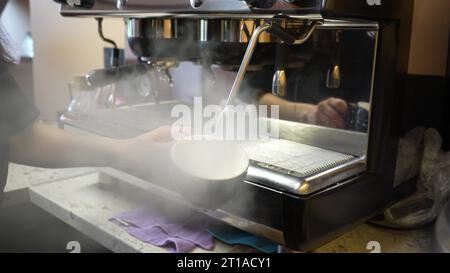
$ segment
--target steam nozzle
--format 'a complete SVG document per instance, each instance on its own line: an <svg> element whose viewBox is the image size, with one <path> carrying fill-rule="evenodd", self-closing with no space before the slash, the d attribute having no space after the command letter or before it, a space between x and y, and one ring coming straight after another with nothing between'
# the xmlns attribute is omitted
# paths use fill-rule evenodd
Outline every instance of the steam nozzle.
<svg viewBox="0 0 450 273"><path fill-rule="evenodd" d="M330 67L328 71L327 76L326 84L327 88L334 89L339 89L341 85L341 75L340 66L336 64Z"/></svg>
<svg viewBox="0 0 450 273"><path fill-rule="evenodd" d="M272 91L273 95L280 97L285 97L287 92L287 83L286 68L288 61L289 47L286 43L282 42L277 45L276 51L275 62L275 72L273 77L272 86Z"/></svg>
<svg viewBox="0 0 450 273"><path fill-rule="evenodd" d="M274 75L272 85L272 91L273 95L280 97L285 97L287 92L287 85L286 74L284 70L277 70Z"/></svg>
<svg viewBox="0 0 450 273"><path fill-rule="evenodd" d="M340 31L336 31L335 36L335 44L334 49L332 53L331 59L331 63L327 73L326 83L326 87L330 89L339 89L341 86L341 73L340 60L341 60L339 47L340 41Z"/></svg>

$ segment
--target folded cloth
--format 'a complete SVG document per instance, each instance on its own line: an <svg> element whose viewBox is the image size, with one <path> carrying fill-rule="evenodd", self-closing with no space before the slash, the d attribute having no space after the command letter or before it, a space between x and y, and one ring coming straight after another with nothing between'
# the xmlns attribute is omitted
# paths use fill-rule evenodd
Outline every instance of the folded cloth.
<svg viewBox="0 0 450 273"><path fill-rule="evenodd" d="M20 62L21 50L19 46L17 44L12 38L9 34L1 21L0 22L0 61L7 63L16 64Z"/></svg>
<svg viewBox="0 0 450 273"><path fill-rule="evenodd" d="M151 208L142 208L132 211L123 213L111 219L111 221L121 226L132 236L140 240L157 246L168 247L172 253L186 253L198 246L204 249L211 250L214 246L214 239L207 231L208 223L208 219L203 216L196 213L175 221L159 213Z"/></svg>
<svg viewBox="0 0 450 273"><path fill-rule="evenodd" d="M234 245L244 245L252 247L263 253L273 253L277 251L277 245L267 240L253 235L235 228L228 225L222 225L218 226L210 227L207 231L219 240L227 244Z"/></svg>

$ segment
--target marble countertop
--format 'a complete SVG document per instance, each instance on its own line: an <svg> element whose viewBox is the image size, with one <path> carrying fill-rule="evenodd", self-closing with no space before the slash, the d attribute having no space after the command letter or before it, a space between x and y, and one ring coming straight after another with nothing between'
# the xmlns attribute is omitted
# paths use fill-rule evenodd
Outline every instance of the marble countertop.
<svg viewBox="0 0 450 273"><path fill-rule="evenodd" d="M150 253L167 252L165 248L156 247L133 238L122 229L108 220L119 213L143 206L148 204L149 200L136 196L132 198L117 193L113 188L109 187L110 180L93 168L77 169L53 170L39 169L16 165L11 165L5 193L6 203L14 204L14 203L30 201L103 245L114 252L139 252ZM392 253L397 252L431 252L432 228L412 231L396 231L376 227L366 224L362 224L339 238L314 251L319 253L328 252L340 253L353 252L371 252L367 249L369 242L378 242L382 252ZM250 252L251 250L241 247L234 247L218 242L213 252ZM197 248L194 252L209 252Z"/></svg>
<svg viewBox="0 0 450 273"><path fill-rule="evenodd" d="M83 168L61 169L47 169L25 166L11 163L9 166L7 182L4 191L5 193L3 202L0 205L0 207L10 206L28 201L28 190L30 187L53 182L73 177L79 176L83 174L92 173L96 172L97 170L93 168Z"/></svg>
<svg viewBox="0 0 450 273"><path fill-rule="evenodd" d="M96 172L96 169L92 168L83 168L61 169L47 169L32 167L10 163L9 168L7 182L5 189L5 192L10 192L29 188L29 187L47 183L63 179L77 176L88 173Z"/></svg>
<svg viewBox="0 0 450 273"><path fill-rule="evenodd" d="M379 243L380 251L383 253L428 253L432 252L432 239L433 227L429 227L419 230L395 230L382 228L367 224L361 224L351 231L345 234L339 238L320 248L314 251L320 253L370 253L372 249L370 246L372 242Z"/></svg>
<svg viewBox="0 0 450 273"><path fill-rule="evenodd" d="M167 249L151 245L140 241L126 233L121 227L109 221L113 217L120 213L150 205L157 206L150 201L155 197L148 197L148 200L131 195L127 197L117 193L106 185L107 183L99 172L61 181L30 188L30 201L98 242L107 248L115 252L128 253L138 252L145 253L162 253L167 252ZM233 252L233 247L217 242L213 252ZM199 248L196 248L193 253L210 252Z"/></svg>

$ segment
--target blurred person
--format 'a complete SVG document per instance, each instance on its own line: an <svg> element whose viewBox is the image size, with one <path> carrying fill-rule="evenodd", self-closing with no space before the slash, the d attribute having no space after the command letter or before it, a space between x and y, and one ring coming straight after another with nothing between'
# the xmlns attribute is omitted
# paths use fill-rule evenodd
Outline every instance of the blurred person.
<svg viewBox="0 0 450 273"><path fill-rule="evenodd" d="M0 21L0 202L2 197L7 177L9 162L45 168L100 167L108 166L127 171L141 177L148 177L157 175L159 171L163 172L168 165L167 150L171 140L171 127L163 127L138 137L126 140L119 140L96 136L80 136L37 122L40 113L35 106L22 92L8 71L9 66L19 63L21 52L19 48L7 33Z"/></svg>
<svg viewBox="0 0 450 273"><path fill-rule="evenodd" d="M345 129L345 117L348 111L348 105L346 101L340 98L329 96L318 96L318 101L304 98L304 100L293 97L281 98L272 94L270 90L272 83L273 71L248 71L238 96L238 103L273 106L279 106L279 119L300 122L341 129ZM219 69L213 68L214 80L210 80L210 85L206 85L206 90L214 90L214 92L210 92L203 95L206 99L206 103L216 103L221 100L225 102L236 76L236 71L226 71ZM199 80L195 77L190 76L198 74L196 66L191 66L187 77L191 77L193 80L189 82L185 81L180 81L184 84L178 88L183 96L187 96L185 90L198 90ZM302 88L306 89L304 93L308 93L316 95L325 93L315 85L321 80L314 77L310 77L302 80ZM299 88L295 86L295 82L300 78L303 71L299 70L292 73L289 71L291 75L288 86L291 86L288 92L292 95L298 92ZM198 94L188 94L192 97L199 96Z"/></svg>

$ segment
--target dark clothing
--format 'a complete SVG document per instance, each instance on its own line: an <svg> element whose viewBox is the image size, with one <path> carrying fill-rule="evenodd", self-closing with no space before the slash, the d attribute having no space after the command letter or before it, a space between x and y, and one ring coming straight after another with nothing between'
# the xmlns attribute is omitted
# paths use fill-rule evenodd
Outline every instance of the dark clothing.
<svg viewBox="0 0 450 273"><path fill-rule="evenodd" d="M8 72L8 66L5 64L0 62L0 201L1 201L7 177L9 160L9 138L27 127L35 121L39 115L38 110L22 92L12 77Z"/></svg>

